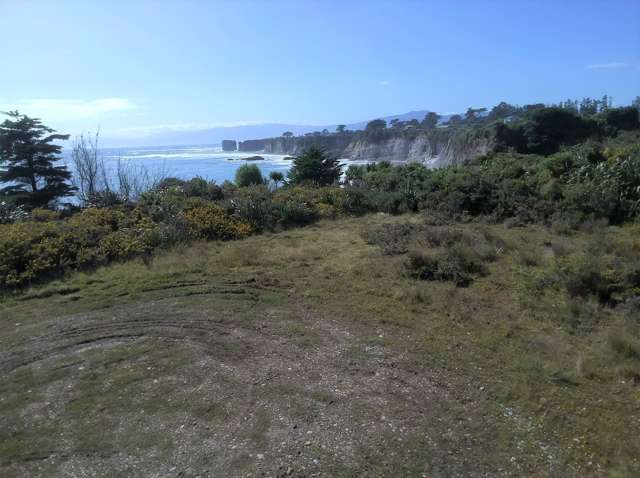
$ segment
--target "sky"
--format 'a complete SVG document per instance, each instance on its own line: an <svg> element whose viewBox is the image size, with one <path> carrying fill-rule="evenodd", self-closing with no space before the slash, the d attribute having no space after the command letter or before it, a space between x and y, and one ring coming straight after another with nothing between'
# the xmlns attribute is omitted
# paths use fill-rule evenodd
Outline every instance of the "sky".
<svg viewBox="0 0 640 478"><path fill-rule="evenodd" d="M525 1L299 0L214 1L176 0L170 1L0 0L0 33L2 41L0 68L0 110L16 109L40 118L60 131L73 134L100 129L103 136L121 139L143 137L152 132L271 122L318 125L354 122L421 109L447 113L465 111L467 107L490 107L501 101L519 104L611 95L615 104L627 104L640 93L640 0Z"/></svg>

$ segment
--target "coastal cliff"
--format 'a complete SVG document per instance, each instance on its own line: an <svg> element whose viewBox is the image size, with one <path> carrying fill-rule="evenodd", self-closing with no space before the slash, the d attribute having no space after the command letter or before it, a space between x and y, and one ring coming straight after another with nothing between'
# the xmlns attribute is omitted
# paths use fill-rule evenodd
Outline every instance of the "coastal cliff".
<svg viewBox="0 0 640 478"><path fill-rule="evenodd" d="M416 162L432 167L438 167L456 164L462 164L479 155L485 154L492 148L492 142L490 138L458 133L449 135L439 135L419 134L412 138L402 137L397 137L378 142L363 140L354 141L342 152L343 156L352 160L369 161L385 161L397 163Z"/></svg>
<svg viewBox="0 0 640 478"><path fill-rule="evenodd" d="M485 154L492 148L492 138L487 135L479 135L472 131L437 129L429 131L413 132L409 134L390 135L385 138L375 140L369 139L353 132L346 132L342 134L312 135L293 137L279 137L239 142L238 149L244 152L260 152L271 154L297 155L306 148L313 145L320 146L340 157L352 160L377 162L382 161L397 163L418 162L434 168L454 164L462 164L479 155Z"/></svg>

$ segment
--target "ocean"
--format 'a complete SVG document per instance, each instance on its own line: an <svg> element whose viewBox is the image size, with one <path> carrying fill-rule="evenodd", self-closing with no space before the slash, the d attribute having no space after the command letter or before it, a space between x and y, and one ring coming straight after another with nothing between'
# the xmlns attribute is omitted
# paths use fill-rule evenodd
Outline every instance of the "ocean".
<svg viewBox="0 0 640 478"><path fill-rule="evenodd" d="M263 176L267 177L271 171L279 171L286 175L291 166L291 160L285 160L287 156L261 153L223 152L219 145L211 146L172 146L125 148L101 148L100 152L104 158L108 172L114 172L118 160L133 162L144 167L153 175L158 174L185 179L190 179L196 176L221 183L227 180L234 181L236 171L242 164L255 164L261 169ZM70 149L66 147L63 151L64 160L73 172ZM365 162L343 159L342 164L362 164ZM261 156L265 160L251 161L244 160L252 156Z"/></svg>

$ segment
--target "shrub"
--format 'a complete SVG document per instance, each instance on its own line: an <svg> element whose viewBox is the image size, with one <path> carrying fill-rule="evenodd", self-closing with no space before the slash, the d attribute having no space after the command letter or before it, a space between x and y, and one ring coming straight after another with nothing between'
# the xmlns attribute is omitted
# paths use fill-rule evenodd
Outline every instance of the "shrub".
<svg viewBox="0 0 640 478"><path fill-rule="evenodd" d="M5 287L21 286L49 275L59 274L68 269L77 269L106 263L111 260L127 258L151 250L150 234L154 227L153 223L147 218L131 211L90 208L81 212L64 221L28 222L3 225L0 231L0 286Z"/></svg>
<svg viewBox="0 0 640 478"><path fill-rule="evenodd" d="M336 207L326 202L328 197L332 195L326 191L330 188L311 188L298 186L279 189L273 196L274 212L278 221L285 227L296 225L303 225L311 223L319 217L335 217L338 212Z"/></svg>
<svg viewBox="0 0 640 478"><path fill-rule="evenodd" d="M467 287L472 281L474 276L485 274L486 270L475 253L470 249L461 244L457 244L443 253L436 254L411 251L403 266L408 276L422 280L430 280L449 281L453 282L460 287Z"/></svg>
<svg viewBox="0 0 640 478"><path fill-rule="evenodd" d="M188 229L191 236L198 239L220 239L225 240L242 238L248 236L251 232L251 226L245 222L240 221L226 214L220 206L211 203L210 205L198 207L188 210L185 214Z"/></svg>
<svg viewBox="0 0 640 478"><path fill-rule="evenodd" d="M233 197L226 204L228 212L240 220L251 225L252 228L256 231L268 230L273 228L275 219L271 194L265 186L251 186L240 188Z"/></svg>
<svg viewBox="0 0 640 478"><path fill-rule="evenodd" d="M598 322L601 314L601 307L596 301L590 300L579 300L571 299L566 310L561 314L561 322L570 333L575 334L586 334L592 331Z"/></svg>
<svg viewBox="0 0 640 478"><path fill-rule="evenodd" d="M368 244L375 245L381 248L382 252L387 255L403 254L407 252L410 242L414 239L417 229L415 225L407 223L401 224L386 224L380 227L370 229L364 232L363 237Z"/></svg>
<svg viewBox="0 0 640 478"><path fill-rule="evenodd" d="M293 200L288 200L288 201L281 203L275 205L274 213L279 223L285 227L310 224L316 220L319 214L314 209L314 208L303 202L297 202Z"/></svg>
<svg viewBox="0 0 640 478"><path fill-rule="evenodd" d="M184 208L186 203L186 197L182 189L178 187L172 187L161 189L156 188L142 194L137 206L140 211L145 215L149 217L155 222L169 221L176 217Z"/></svg>
<svg viewBox="0 0 640 478"><path fill-rule="evenodd" d="M53 271L59 266L62 244L56 240L58 236L58 230L54 224L46 223L18 223L0 226L0 287L13 287L22 285L46 273Z"/></svg>
<svg viewBox="0 0 640 478"><path fill-rule="evenodd" d="M617 355L624 359L640 359L640 342L634 337L627 333L620 331L614 331L608 337L608 345Z"/></svg>
<svg viewBox="0 0 640 478"><path fill-rule="evenodd" d="M462 241L470 242L470 238L461 231L457 229L447 226L428 226L423 229L422 236L422 240L423 238L430 247L448 247L453 245Z"/></svg>
<svg viewBox="0 0 640 478"><path fill-rule="evenodd" d="M586 257L579 260L565 268L565 286L568 293L574 297L587 297L591 295L596 297L602 303L610 303L613 294L620 288L613 271L603 270L602 265L599 261L591 257Z"/></svg>
<svg viewBox="0 0 640 478"><path fill-rule="evenodd" d="M0 224L5 224L27 219L29 217L29 213L27 211L24 206L18 205L4 201L0 201Z"/></svg>
<svg viewBox="0 0 640 478"><path fill-rule="evenodd" d="M373 209L369 203L366 193L361 189L349 187L343 189L342 188L324 188L320 190L320 197L316 200L321 203L333 206L339 215L360 215Z"/></svg>
<svg viewBox="0 0 640 478"><path fill-rule="evenodd" d="M222 187L216 184L215 181L208 181L201 177L198 176L182 184L182 189L187 197L199 197L207 200L214 201L223 199L224 196Z"/></svg>
<svg viewBox="0 0 640 478"><path fill-rule="evenodd" d="M33 221L40 222L54 221L60 218L60 212L41 208L36 208L31 211L31 218Z"/></svg>
<svg viewBox="0 0 640 478"><path fill-rule="evenodd" d="M259 185L264 184L264 179L260 170L258 166L254 164L242 164L237 170L235 176L235 182L238 187L245 187Z"/></svg>

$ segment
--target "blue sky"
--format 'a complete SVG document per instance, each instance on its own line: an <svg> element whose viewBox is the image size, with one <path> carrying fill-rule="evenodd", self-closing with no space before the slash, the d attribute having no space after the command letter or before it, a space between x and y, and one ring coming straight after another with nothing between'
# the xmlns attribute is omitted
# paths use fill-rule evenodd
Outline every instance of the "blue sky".
<svg viewBox="0 0 640 478"><path fill-rule="evenodd" d="M443 113L463 111L469 106L491 106L503 100L519 104L610 94L619 105L640 94L640 1L439 1L276 1L79 1L32 1L0 0L0 30L3 40L0 68L0 109L18 108L72 134L100 127L106 137L132 137L163 128L186 129L217 125L269 122L319 124L346 123L426 108Z"/></svg>

